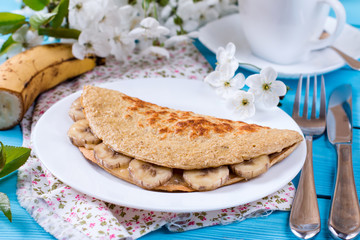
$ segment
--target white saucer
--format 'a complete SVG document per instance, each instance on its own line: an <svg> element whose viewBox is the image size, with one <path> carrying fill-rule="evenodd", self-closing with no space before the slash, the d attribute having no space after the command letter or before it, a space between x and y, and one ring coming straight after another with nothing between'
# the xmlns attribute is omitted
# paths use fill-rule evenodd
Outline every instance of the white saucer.
<svg viewBox="0 0 360 240"><path fill-rule="evenodd" d="M199 32L199 39L207 48L215 53L220 46L225 47L228 42L233 42L236 46L237 51L235 55L240 62L249 63L262 68L269 66L273 67L278 72L279 78L298 78L300 74L307 75L311 75L322 74L330 72L340 68L346 64L341 57L331 49L328 48L311 52L308 61L290 65L281 65L269 62L254 55L253 55L245 38L239 20L240 17L237 13L214 21L201 28ZM350 25L346 25L342 33L333 45L356 59L360 58L360 31ZM330 16L327 20L325 28L329 32L333 31L335 24L335 19ZM253 68L243 65L241 67L255 72L258 71Z"/></svg>

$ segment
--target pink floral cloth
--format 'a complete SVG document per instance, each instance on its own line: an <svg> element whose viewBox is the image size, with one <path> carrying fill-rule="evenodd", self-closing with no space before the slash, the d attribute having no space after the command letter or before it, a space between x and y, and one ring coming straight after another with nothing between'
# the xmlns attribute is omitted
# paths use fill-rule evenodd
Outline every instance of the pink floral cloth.
<svg viewBox="0 0 360 240"><path fill-rule="evenodd" d="M291 182L275 193L257 201L243 205L230 208L206 212L183 213L179 214L166 212L157 212L131 208L124 206L120 206L105 202L79 192L64 184L47 170L33 152L26 164L19 169L18 176L18 186L17 195L20 203L43 228L59 239L136 239L150 232L165 226L171 231L177 232L209 226L230 223L252 217L269 214L274 210L289 210L295 190ZM177 47L171 50L171 58L161 60L133 55L125 63L117 62L113 59L107 59L107 65L98 67L90 72L85 74L74 80L68 81L41 95L33 106L27 113L22 123L24 146L32 148L31 133L37 121L47 109L59 100L81 89L85 84L98 84L116 79L129 79L163 77L192 79L200 82L208 72L212 71L211 67L192 44Z"/></svg>

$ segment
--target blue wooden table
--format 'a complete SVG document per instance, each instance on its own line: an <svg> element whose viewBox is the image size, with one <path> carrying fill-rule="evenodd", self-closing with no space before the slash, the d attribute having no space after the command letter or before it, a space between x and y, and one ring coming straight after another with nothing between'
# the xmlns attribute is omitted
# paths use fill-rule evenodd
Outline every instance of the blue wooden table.
<svg viewBox="0 0 360 240"><path fill-rule="evenodd" d="M251 219L245 221L224 226L217 226L180 233L171 233L167 229L162 228L141 238L145 240L160 239L296 239L289 229L288 224L289 212L275 212L267 217ZM332 193L334 185L334 175L336 167L336 157L335 148L328 142L325 134L314 141L314 162L315 180L319 203L322 227L321 231L315 239L331 239L327 228L327 222ZM12 175L0 180L0 191L6 193L10 198L13 216L13 222L11 223L0 213L0 240L27 239L55 239L50 234L43 230L19 204L16 195L16 188L17 176L14 172ZM359 197L360 195L360 85L360 72L355 71L345 66L338 70L325 75L327 95L328 98L332 90L343 83L347 83L353 85L353 122L354 126L353 133L354 138L353 145L353 159L355 179ZM360 2L357 0L341 0L347 11L347 23L352 25L360 29ZM20 127L17 126L12 129L5 131L0 131L0 140L6 144L20 146L22 145L22 135ZM285 82L291 89L283 101L282 109L291 115L293 101L297 82L294 80L285 80ZM198 42L194 43L213 67L215 63L215 55L208 50ZM1 1L0 7L0 11L9 11L18 8L18 4L14 1ZM297 184L298 176L294 179L294 183ZM249 72L242 70L246 76Z"/></svg>

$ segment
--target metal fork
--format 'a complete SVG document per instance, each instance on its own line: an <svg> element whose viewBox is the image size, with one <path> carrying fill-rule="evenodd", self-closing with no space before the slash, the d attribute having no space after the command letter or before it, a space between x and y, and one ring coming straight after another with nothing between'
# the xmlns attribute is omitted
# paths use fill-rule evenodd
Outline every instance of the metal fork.
<svg viewBox="0 0 360 240"><path fill-rule="evenodd" d="M300 76L294 103L292 116L303 132L305 136L307 151L306 159L302 169L297 191L293 203L290 215L289 223L291 231L299 238L308 239L314 237L319 232L321 227L319 211L315 187L313 171L312 146L313 136L320 135L324 133L326 125L326 102L324 76L321 76L320 105L320 112L319 117L316 117L317 85L317 77L314 75L313 98L310 118L308 118L308 109L310 81L310 76L307 77L305 96L302 117L299 112L301 96L302 80L302 76Z"/></svg>

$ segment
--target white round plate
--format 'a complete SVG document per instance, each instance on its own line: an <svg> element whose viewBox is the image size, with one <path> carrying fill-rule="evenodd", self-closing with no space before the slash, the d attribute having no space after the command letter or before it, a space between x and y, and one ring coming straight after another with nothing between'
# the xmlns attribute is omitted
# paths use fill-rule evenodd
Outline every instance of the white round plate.
<svg viewBox="0 0 360 240"><path fill-rule="evenodd" d="M269 66L273 67L278 73L279 78L294 78L298 79L301 74L306 75L324 74L340 68L345 64L344 60L336 53L331 49L327 48L317 51L313 51L309 54L308 61L298 63L289 65L282 65L269 62L254 55L251 51L248 42L246 41L240 22L239 24L240 18L239 14L235 14L210 22L199 30L199 41L203 44L210 50L215 53L219 47L225 47L228 42L233 42L236 47L236 53L235 55L240 62L249 63L262 68ZM333 45L356 59L360 58L360 31L357 29L349 25L345 25L344 29L341 34L336 40ZM332 32L335 26L335 19L331 17L328 17L325 28L328 32ZM241 65L241 67L256 72L255 69L245 65Z"/></svg>
<svg viewBox="0 0 360 240"><path fill-rule="evenodd" d="M61 100L52 106L39 120L34 130L32 137L35 152L46 168L62 181L75 189L94 197L112 203L134 208L159 211L180 212L206 211L220 209L250 202L271 194L285 185L295 177L304 163L306 147L304 142L288 157L281 162L275 165L266 173L255 179L223 187L213 191L188 193L170 193L145 190L115 177L84 158L78 149L72 145L67 136L67 131L73 122L67 114L71 103L82 94L77 92ZM187 110L199 113L235 120L239 118L225 107L224 103L211 87L200 81L177 79L158 78L153 79L121 80L101 85L101 87L118 90L132 96L160 105L182 110ZM249 122L277 128L292 129L301 132L299 128L290 116L277 107L272 111L259 111Z"/></svg>

